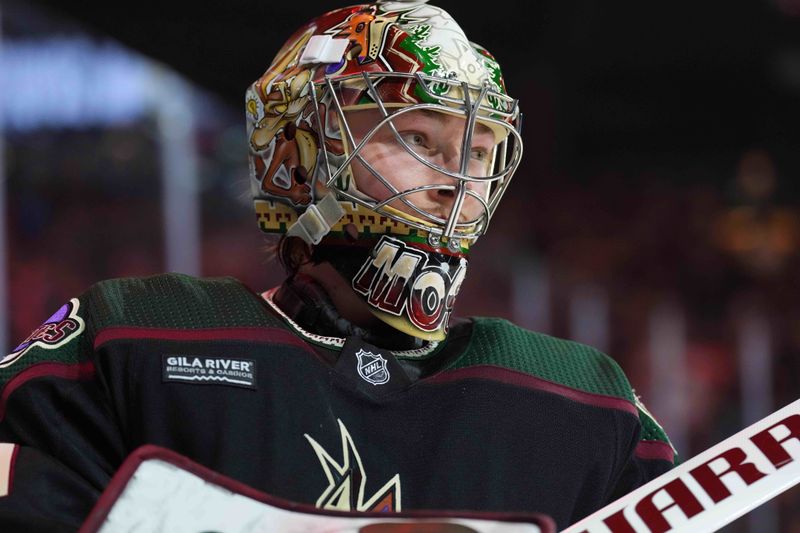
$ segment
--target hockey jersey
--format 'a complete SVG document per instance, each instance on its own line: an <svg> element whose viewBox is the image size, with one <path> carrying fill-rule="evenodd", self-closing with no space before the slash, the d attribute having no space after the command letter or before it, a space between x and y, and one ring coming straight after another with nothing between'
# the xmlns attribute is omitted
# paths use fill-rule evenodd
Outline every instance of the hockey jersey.
<svg viewBox="0 0 800 533"><path fill-rule="evenodd" d="M271 495L324 508L356 511L447 510L541 513L551 516L560 529L669 469L676 458L665 434L638 400L616 362L592 348L521 329L502 319L473 318L453 328L445 341L406 351L390 351L359 339L323 336L304 329L273 303L274 290L258 295L233 279L198 279L176 274L103 281L66 304L0 362L0 500L0 530L73 530L78 527L124 458L140 445L152 444L172 449L207 467Z"/></svg>

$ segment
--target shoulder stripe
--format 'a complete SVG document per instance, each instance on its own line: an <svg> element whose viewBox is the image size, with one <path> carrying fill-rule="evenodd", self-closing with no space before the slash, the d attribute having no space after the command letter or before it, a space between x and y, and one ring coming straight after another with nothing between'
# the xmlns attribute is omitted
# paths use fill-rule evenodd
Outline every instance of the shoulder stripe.
<svg viewBox="0 0 800 533"><path fill-rule="evenodd" d="M245 327L185 329L131 327L112 327L100 331L96 336L94 342L95 349L109 342L117 340L147 339L158 340L193 341L224 340L266 342L278 344L289 344L314 353L313 349L305 342L289 331L283 329L270 327Z"/></svg>
<svg viewBox="0 0 800 533"><path fill-rule="evenodd" d="M14 391L28 381L39 377L52 376L75 380L81 380L94 378L95 372L95 367L91 361L83 361L85 362L73 364L50 362L38 363L31 366L22 371L17 374L5 384L0 395L0 421L4 419L8 399Z"/></svg>
<svg viewBox="0 0 800 533"><path fill-rule="evenodd" d="M8 496L11 493L15 461L19 446L11 443L0 443L0 497Z"/></svg>
<svg viewBox="0 0 800 533"><path fill-rule="evenodd" d="M637 445L634 451L635 456L641 459L648 460L654 460L659 459L674 463L675 455L674 451L671 445L665 442L658 440L642 440Z"/></svg>
<svg viewBox="0 0 800 533"><path fill-rule="evenodd" d="M618 364L608 356L591 347L523 329L503 319L475 318L472 336L464 353L450 364L448 368L464 368L474 365L489 364L500 366L530 374L552 382L589 393L615 397L633 403L634 399L627 379Z"/></svg>
<svg viewBox="0 0 800 533"><path fill-rule="evenodd" d="M591 406L616 409L632 414L638 418L638 410L634 404L627 400L617 397L587 392L550 381L519 371L493 365L477 365L443 372L424 380L423 383L444 383L468 379L481 379L494 381L526 388L535 389L562 396L568 399Z"/></svg>

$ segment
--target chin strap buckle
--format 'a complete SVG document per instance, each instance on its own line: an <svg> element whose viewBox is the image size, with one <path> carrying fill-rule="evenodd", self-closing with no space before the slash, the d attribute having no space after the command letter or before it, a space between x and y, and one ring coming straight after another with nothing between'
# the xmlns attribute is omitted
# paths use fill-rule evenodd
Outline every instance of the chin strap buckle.
<svg viewBox="0 0 800 533"><path fill-rule="evenodd" d="M311 204L304 213L299 216L297 222L290 227L286 234L287 236L300 238L310 245L316 245L344 215L345 211L341 206L333 193L329 193L320 201L316 204Z"/></svg>

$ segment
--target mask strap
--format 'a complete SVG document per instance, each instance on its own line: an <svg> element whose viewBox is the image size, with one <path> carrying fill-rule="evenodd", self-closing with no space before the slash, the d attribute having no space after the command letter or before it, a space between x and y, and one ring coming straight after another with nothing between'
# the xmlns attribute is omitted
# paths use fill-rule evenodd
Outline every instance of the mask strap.
<svg viewBox="0 0 800 533"><path fill-rule="evenodd" d="M325 235L327 235L333 225L336 223L344 216L345 212L341 206L333 193L329 193L320 201L316 204L309 205L306 211L298 217L297 222L291 226L285 235L292 237L298 237L310 245L315 245L319 243Z"/></svg>

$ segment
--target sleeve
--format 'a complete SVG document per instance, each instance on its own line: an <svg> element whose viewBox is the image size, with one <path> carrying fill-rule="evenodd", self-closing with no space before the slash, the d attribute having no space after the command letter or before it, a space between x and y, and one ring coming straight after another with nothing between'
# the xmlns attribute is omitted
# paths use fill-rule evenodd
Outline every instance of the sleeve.
<svg viewBox="0 0 800 533"><path fill-rule="evenodd" d="M89 512L94 502L99 496L97 490L83 478L51 457L33 448L10 443L0 443L0 527L4 531L20 531L45 532L75 531Z"/></svg>
<svg viewBox="0 0 800 533"><path fill-rule="evenodd" d="M623 469L607 503L610 503L630 492L667 472L681 462L676 451L664 430L646 408L634 391L635 404L638 410L640 425L640 430L635 437L629 458Z"/></svg>
<svg viewBox="0 0 800 533"><path fill-rule="evenodd" d="M9 354L0 360L0 487L0 530L49 531L74 531L79 527L124 457L123 439L109 402L106 386L96 371L92 344L86 333L86 317L81 315L80 299L71 299Z"/></svg>

